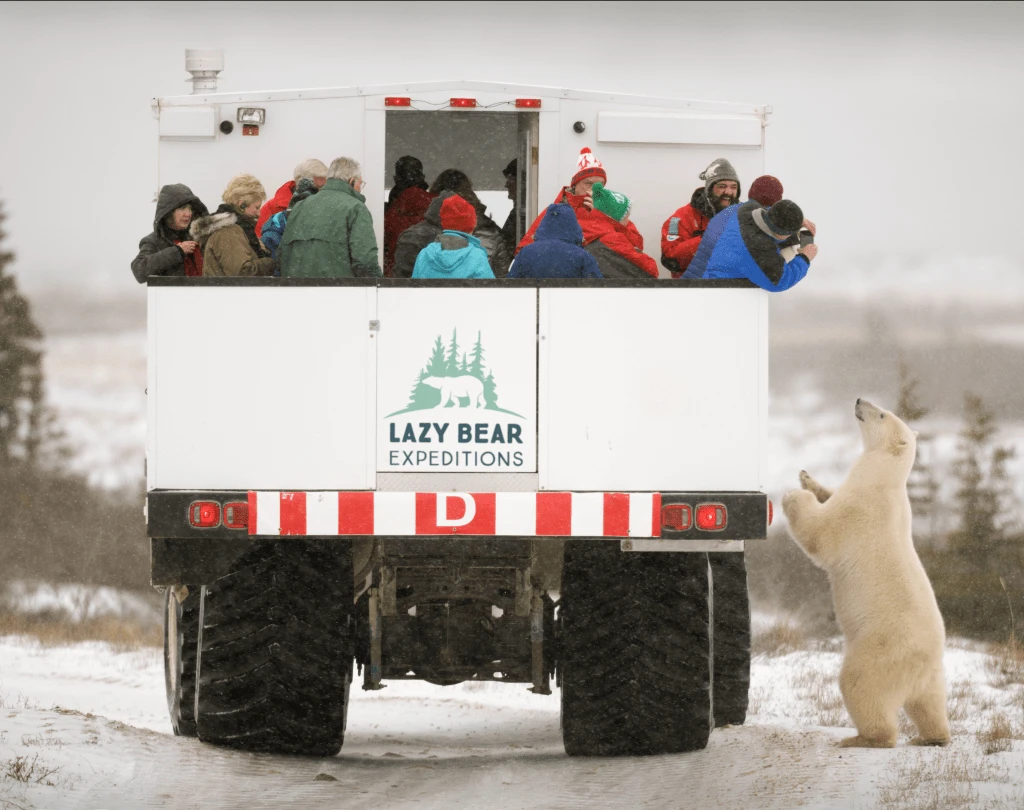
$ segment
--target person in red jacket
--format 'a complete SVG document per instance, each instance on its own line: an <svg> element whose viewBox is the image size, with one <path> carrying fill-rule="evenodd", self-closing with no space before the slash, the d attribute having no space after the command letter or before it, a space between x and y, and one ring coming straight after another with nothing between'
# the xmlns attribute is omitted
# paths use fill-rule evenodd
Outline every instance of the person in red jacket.
<svg viewBox="0 0 1024 810"><path fill-rule="evenodd" d="M437 195L429 191L425 178L422 163L419 159L408 155L399 158L395 165L394 184L391 189L384 213L383 276L392 277L397 243L402 233L409 228L423 221L428 208Z"/></svg>
<svg viewBox="0 0 1024 810"><path fill-rule="evenodd" d="M309 159L297 165L294 170L294 179L282 185L271 199L267 200L261 209L256 223L255 230L257 237L261 236L264 224L273 216L288 209L298 181L304 178L312 179L319 190L325 183L327 178L327 166L321 161L317 159Z"/></svg>
<svg viewBox="0 0 1024 810"><path fill-rule="evenodd" d="M689 204L678 209L663 223L661 243L662 253L661 264L670 271L673 278L681 277L696 253L705 229L713 216L728 207L739 202L741 188L738 176L734 168L728 160L721 158L712 162L698 177L706 183L694 191Z"/></svg>
<svg viewBox="0 0 1024 810"><path fill-rule="evenodd" d="M576 172L573 176L569 185L563 188L555 198L554 203L565 203L571 206L583 231L583 248L593 251L587 247L599 241L603 247L623 258L644 274L657 278L658 270L656 263L643 253L643 238L633 222L619 223L599 211L594 212L593 189L595 183L607 183L607 174L602 164L593 154L589 147L583 147L578 159ZM533 242L534 235L547 209L537 217L516 248L516 253Z"/></svg>

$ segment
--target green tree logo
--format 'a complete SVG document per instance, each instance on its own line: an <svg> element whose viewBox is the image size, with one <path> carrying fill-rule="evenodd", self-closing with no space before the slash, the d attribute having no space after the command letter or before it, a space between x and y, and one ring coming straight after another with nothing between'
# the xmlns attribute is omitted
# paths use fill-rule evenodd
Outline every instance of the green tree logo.
<svg viewBox="0 0 1024 810"><path fill-rule="evenodd" d="M431 409L439 407L492 410L523 418L520 414L498 407L497 387L492 371L484 365L484 350L480 331L471 353L462 352L458 343L457 330L453 329L451 338L446 347L440 334L436 337L429 359L414 381L408 405L403 409L387 415L386 418L413 411Z"/></svg>

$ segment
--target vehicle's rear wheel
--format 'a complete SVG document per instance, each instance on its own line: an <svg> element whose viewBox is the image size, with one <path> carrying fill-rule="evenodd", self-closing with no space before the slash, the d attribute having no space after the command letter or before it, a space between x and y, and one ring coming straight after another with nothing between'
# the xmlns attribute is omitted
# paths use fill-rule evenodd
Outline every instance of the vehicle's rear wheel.
<svg viewBox="0 0 1024 810"><path fill-rule="evenodd" d="M705 748L711 731L711 613L708 559L705 553L650 553L622 552L617 541L575 540L566 542L559 613L561 626L558 666L561 673L562 732L565 749L569 755L625 755L674 753Z"/></svg>
<svg viewBox="0 0 1024 810"><path fill-rule="evenodd" d="M174 734L178 736L196 737L196 728L194 711L196 663L199 629L199 613L200 591L198 587L189 589L187 596L179 603L171 588L166 588L165 601L164 662L166 691L169 713Z"/></svg>
<svg viewBox="0 0 1024 810"><path fill-rule="evenodd" d="M196 716L198 735L202 741L253 751L328 756L337 754L343 743L353 659L353 575L350 545L338 540L259 541L236 562L231 572L203 589L197 685Z"/></svg>
<svg viewBox="0 0 1024 810"><path fill-rule="evenodd" d="M714 680L713 693L715 726L720 727L728 724L742 725L746 718L750 678L751 639L750 612L745 560L742 552L709 553L712 575L714 630Z"/></svg>

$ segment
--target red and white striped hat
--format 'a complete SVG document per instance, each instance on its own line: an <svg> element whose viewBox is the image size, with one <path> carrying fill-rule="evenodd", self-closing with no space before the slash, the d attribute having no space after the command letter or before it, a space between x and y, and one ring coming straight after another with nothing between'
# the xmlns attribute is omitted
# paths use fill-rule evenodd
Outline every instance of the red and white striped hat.
<svg viewBox="0 0 1024 810"><path fill-rule="evenodd" d="M572 179L570 185L573 187L581 180L588 177L595 176L607 183L607 175L602 163L594 156L589 147L582 147L577 163L577 170Z"/></svg>

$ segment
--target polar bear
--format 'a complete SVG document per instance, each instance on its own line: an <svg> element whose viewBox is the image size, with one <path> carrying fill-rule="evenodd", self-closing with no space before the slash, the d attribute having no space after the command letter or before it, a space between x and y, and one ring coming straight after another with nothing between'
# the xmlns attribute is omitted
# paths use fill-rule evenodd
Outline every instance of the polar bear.
<svg viewBox="0 0 1024 810"><path fill-rule="evenodd" d="M895 747L898 735L897 714L902 707L919 730L914 745L948 745L950 738L943 667L944 626L930 582L914 548L911 533L911 511L906 484L916 453L916 434L890 412L858 398L854 411L860 425L864 448L844 483L832 493L801 470L802 489L787 492L782 503L794 539L816 566L826 570L831 583L837 619L844 637L844 658L840 673L840 691L858 734L839 743L847 747Z"/></svg>
<svg viewBox="0 0 1024 810"><path fill-rule="evenodd" d="M455 407L474 407L478 409L486 407L483 382L473 375L463 375L455 377L441 377L429 376L420 381L424 384L440 390L441 394L440 407L446 407L450 402ZM468 406L463 406L460 400L467 397L469 401Z"/></svg>

